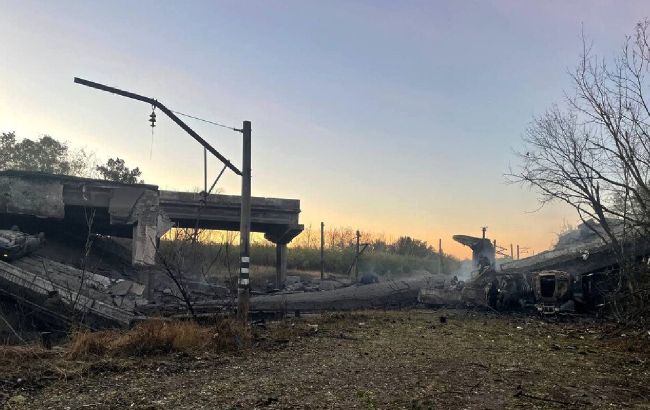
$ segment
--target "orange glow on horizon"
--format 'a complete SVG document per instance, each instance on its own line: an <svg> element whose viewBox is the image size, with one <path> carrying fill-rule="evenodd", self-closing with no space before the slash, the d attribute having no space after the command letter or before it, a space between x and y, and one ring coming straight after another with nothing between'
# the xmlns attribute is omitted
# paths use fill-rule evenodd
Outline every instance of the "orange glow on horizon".
<svg viewBox="0 0 650 410"><path fill-rule="evenodd" d="M437 239L434 234L427 237L421 237L405 234L380 234L362 231L362 242L380 239L392 243L401 236L411 236L412 238L426 241L434 250L438 250L439 239L442 239L442 247L444 253L462 260L471 258L471 249L453 240L452 236L461 232L440 234ZM206 243L222 243L229 242L235 246L239 246L239 233L235 231L201 231L198 241ZM555 233L537 242L520 243L520 259L550 249L556 238ZM289 247L309 246L316 249L320 246L320 234L319 230L310 229L308 224L304 231L290 243ZM517 242L508 236L501 238L497 237L497 247L502 249L505 254L510 255L510 245L512 244L513 253L516 259L516 252ZM262 233L251 232L251 243L269 244ZM172 229L160 239L167 240L176 239L178 230ZM351 230L351 228L333 228L339 230ZM481 236L474 233L464 233L473 236ZM330 233L326 231L326 244ZM488 239L495 240L487 234ZM306 238L311 235L311 239Z"/></svg>

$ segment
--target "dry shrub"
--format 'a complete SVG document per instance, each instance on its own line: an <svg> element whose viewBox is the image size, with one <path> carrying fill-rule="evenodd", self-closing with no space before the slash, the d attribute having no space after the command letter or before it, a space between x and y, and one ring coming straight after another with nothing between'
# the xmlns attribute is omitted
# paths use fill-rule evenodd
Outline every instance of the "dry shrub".
<svg viewBox="0 0 650 410"><path fill-rule="evenodd" d="M213 339L213 345L218 351L233 350L241 349L250 345L252 338L252 333L250 328L248 325L244 325L240 322L232 319L223 319L211 328L214 330Z"/></svg>
<svg viewBox="0 0 650 410"><path fill-rule="evenodd" d="M108 350L110 341L114 339L116 335L116 331L109 331L91 332L87 330L81 330L74 333L69 344L68 355L73 358L83 357L93 355L104 355Z"/></svg>
<svg viewBox="0 0 650 410"><path fill-rule="evenodd" d="M119 354L121 353L131 356L141 356L155 354L167 353L175 351L181 351L200 350L206 348L211 339L211 333L209 329L203 328L192 322L176 322L148 321L137 325L131 330L122 334L111 343L111 350Z"/></svg>
<svg viewBox="0 0 650 410"><path fill-rule="evenodd" d="M91 356L143 356L176 352L184 352L188 353L206 351L218 352L245 348L250 344L251 334L249 327L231 319L222 319L214 325L208 326L203 326L187 321L173 321L151 320L140 323L128 331L116 331L84 332L73 335L69 348L69 358L77 358Z"/></svg>
<svg viewBox="0 0 650 410"><path fill-rule="evenodd" d="M44 349L43 347L36 345L27 345L25 346L0 346L0 364L3 364L15 362L24 362L33 359L38 359L51 354L52 352Z"/></svg>

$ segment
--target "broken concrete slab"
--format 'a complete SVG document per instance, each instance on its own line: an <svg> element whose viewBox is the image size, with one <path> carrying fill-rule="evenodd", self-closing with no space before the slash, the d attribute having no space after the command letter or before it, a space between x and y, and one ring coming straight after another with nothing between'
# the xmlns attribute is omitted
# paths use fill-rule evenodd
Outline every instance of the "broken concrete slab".
<svg viewBox="0 0 650 410"><path fill-rule="evenodd" d="M126 296L130 291L134 282L127 280L120 280L111 286L109 290L109 293L116 296Z"/></svg>
<svg viewBox="0 0 650 410"><path fill-rule="evenodd" d="M0 260L0 288L6 296L13 298L19 303L27 303L48 315L53 315L74 324L80 318L92 327L107 327L115 326L128 327L135 316L133 312L115 307L106 297L102 300L88 295L93 293L97 295L96 291L90 291L81 287L77 288L70 286L70 282L57 282L43 275L31 272L20 267ZM83 276L83 272L70 268L72 284L77 276ZM60 276L55 272L51 276Z"/></svg>
<svg viewBox="0 0 650 410"><path fill-rule="evenodd" d="M285 285L288 286L294 285L302 282L301 277L297 275L287 275L285 278Z"/></svg>
<svg viewBox="0 0 650 410"><path fill-rule="evenodd" d="M122 309L129 311L133 311L136 307L136 303L134 299L126 297L123 297L119 306Z"/></svg>
<svg viewBox="0 0 650 410"><path fill-rule="evenodd" d="M327 291L337 289L342 287L345 286L345 285L337 281L331 280L323 280L318 283L319 290L323 291Z"/></svg>
<svg viewBox="0 0 650 410"><path fill-rule="evenodd" d="M304 311L347 310L355 309L372 308L402 307L416 304L419 290L427 284L431 277L417 277L390 281L362 286L350 286L329 291L259 296L251 298L251 310L262 311L293 311L297 310Z"/></svg>
<svg viewBox="0 0 650 410"><path fill-rule="evenodd" d="M136 282L132 282L132 286L130 290L130 293L137 296L142 296L144 293L146 286L142 284Z"/></svg>

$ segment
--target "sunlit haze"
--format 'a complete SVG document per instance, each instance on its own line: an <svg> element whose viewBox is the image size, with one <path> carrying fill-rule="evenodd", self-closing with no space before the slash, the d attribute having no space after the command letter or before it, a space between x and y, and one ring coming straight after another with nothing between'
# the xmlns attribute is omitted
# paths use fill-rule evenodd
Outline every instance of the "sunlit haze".
<svg viewBox="0 0 650 410"><path fill-rule="evenodd" d="M203 185L202 147L161 114L152 138L149 120L150 106L72 83L75 76L154 97L176 110L240 128L243 119L253 122L253 195L301 199L302 224L353 228L392 236L409 235L435 244L442 238L444 251L466 258L470 252L450 238L457 233L480 235L480 228L488 225L488 236L503 244L518 244L538 252L550 247L563 223L576 223L574 210L556 203L538 210L536 194L506 183L504 176L530 120L555 102L561 102L569 83L567 71L576 64L581 48L581 31L593 42L596 53L612 56L650 9L648 1L397 1L190 1L186 2L130 1L91 2L0 0L0 132L15 131L18 137L34 138L45 133L96 152L101 159L118 156L143 170L143 179L162 188L192 190ZM236 164L240 164L241 134L193 120L186 120L201 135ZM228 172L219 185L225 193L239 194L239 178ZM211 159L209 166L212 179L221 170L217 159Z"/></svg>

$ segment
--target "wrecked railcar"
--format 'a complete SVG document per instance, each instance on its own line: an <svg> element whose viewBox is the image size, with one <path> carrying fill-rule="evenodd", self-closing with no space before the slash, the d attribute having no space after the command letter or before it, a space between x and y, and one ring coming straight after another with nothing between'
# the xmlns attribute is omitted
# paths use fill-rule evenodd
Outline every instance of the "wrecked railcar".
<svg viewBox="0 0 650 410"><path fill-rule="evenodd" d="M533 287L535 305L539 312L543 314L554 314L561 311L574 311L573 291L576 282L574 277L567 272L551 270L538 272L531 274Z"/></svg>
<svg viewBox="0 0 650 410"><path fill-rule="evenodd" d="M431 306L446 306L463 307L472 306L485 307L497 310L530 310L534 309L544 314L554 314L560 312L575 311L576 307L584 304L583 292L581 286L581 282L567 272L557 271L543 271L526 274L514 274L502 273L490 270L460 286L450 286L439 288L426 288L421 290L419 296L420 303Z"/></svg>
<svg viewBox="0 0 650 410"><path fill-rule="evenodd" d="M421 290L419 298L422 303L430 305L473 306L482 306L499 310L518 309L532 309L544 314L554 314L560 312L585 311L593 310L603 306L606 296L617 290L618 284L613 274L619 269L616 254L594 234L590 236L585 228L578 228L578 234L571 233L571 240L561 240L558 247L531 257L498 265L489 262L494 260L494 249L487 238L477 238L459 235L453 237L459 242L473 249L473 268L472 277L461 289L451 286L444 288L429 288ZM650 254L650 238L636 237L623 242L624 251L632 261L647 261ZM578 242L575 238L584 238L584 242Z"/></svg>

